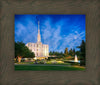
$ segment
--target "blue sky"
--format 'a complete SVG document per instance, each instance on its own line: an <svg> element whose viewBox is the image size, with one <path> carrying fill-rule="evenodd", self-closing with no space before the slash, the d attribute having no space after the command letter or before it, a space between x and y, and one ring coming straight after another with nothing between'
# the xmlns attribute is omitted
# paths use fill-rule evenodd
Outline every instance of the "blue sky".
<svg viewBox="0 0 100 85"><path fill-rule="evenodd" d="M57 51L62 52L60 51L64 52L64 51L67 46L68 50L75 48L75 50L80 50L77 48L76 47L80 45L82 40L85 40L85 28L86 30L85 25L86 21L85 20L85 15L20 15L15 15L15 41L23 41L26 45L26 43L31 42L36 43L37 41L38 24L38 20L40 21L40 28L41 40L43 44L48 44L49 46L49 51ZM36 16L39 18L37 20Z"/></svg>

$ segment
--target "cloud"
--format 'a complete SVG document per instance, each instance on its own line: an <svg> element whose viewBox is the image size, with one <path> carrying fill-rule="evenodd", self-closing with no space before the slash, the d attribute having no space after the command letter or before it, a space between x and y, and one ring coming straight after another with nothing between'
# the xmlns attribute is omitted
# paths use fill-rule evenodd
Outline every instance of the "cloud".
<svg viewBox="0 0 100 85"><path fill-rule="evenodd" d="M37 38L37 24L36 26L35 21L31 21L29 19L26 23L28 24L23 24L23 22L19 22L15 24L15 41L23 41L25 44L29 42L36 42Z"/></svg>
<svg viewBox="0 0 100 85"><path fill-rule="evenodd" d="M65 48L68 47L68 50L72 48L76 48L74 49L78 50L76 47L80 45L83 38L84 41L85 39L85 32L84 27L82 27L84 23L78 23L82 21L79 20L79 22L77 18L77 20L73 18L73 22L74 22L76 23L72 23L70 19L71 18L64 18L56 19L58 20L54 23L51 21L55 18L47 17L45 17L45 19L41 21L40 22L40 32L43 45L44 44L48 44L49 46L49 51L57 51L61 52L62 50L64 53ZM20 20L16 23L15 24L15 41L23 41L26 45L26 43L31 42L36 43L37 41L37 34L38 30L37 25L35 18L36 17L27 17L24 22L20 21ZM23 21L23 18L22 19Z"/></svg>
<svg viewBox="0 0 100 85"><path fill-rule="evenodd" d="M45 20L44 27L43 26L44 30L42 35L44 43L49 44L49 50L57 50L58 46L59 48L60 43L61 42L59 42L62 38L60 34L62 25L63 25L62 22L63 21L58 21L58 22L52 25L51 24L51 18L50 20L49 18Z"/></svg>
<svg viewBox="0 0 100 85"><path fill-rule="evenodd" d="M25 26L23 24L19 23L18 23L15 29L16 29L15 34L15 35L20 36L23 31L25 32Z"/></svg>
<svg viewBox="0 0 100 85"><path fill-rule="evenodd" d="M63 50L67 47L69 48L67 49L76 48L77 51L76 45L77 46L79 46L81 42L81 41L85 36L85 32L84 31L80 32L79 33L80 29L81 28L75 29L74 29L67 35L62 36L61 33L61 28L62 30L64 23L65 25L65 20L61 20L57 22L56 23L56 24L51 25L51 19L47 18L49 19L45 20L44 27L43 26L44 30L42 35L44 43L49 44L49 50L52 51L65 51ZM75 26L75 28L77 27L79 26Z"/></svg>
<svg viewBox="0 0 100 85"><path fill-rule="evenodd" d="M81 33L77 32L76 34L76 30L75 32L73 32L68 35L62 39L63 42L61 46L60 45L60 49L62 49L62 52L67 46L69 51L71 48L75 48L77 51L77 48L76 47L80 45L82 40L82 39L86 39L84 38L85 36L85 32L79 32Z"/></svg>

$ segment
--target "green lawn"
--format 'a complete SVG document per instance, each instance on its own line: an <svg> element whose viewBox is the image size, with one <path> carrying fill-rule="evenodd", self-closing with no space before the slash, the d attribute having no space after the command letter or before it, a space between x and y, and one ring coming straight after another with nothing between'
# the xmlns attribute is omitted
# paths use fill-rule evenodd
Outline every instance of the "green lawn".
<svg viewBox="0 0 100 85"><path fill-rule="evenodd" d="M38 71L51 71L49 70L58 71L67 71L80 70L84 71L86 69L84 67L80 67L70 66L71 67L65 66L40 66L26 65L15 65L15 70L25 70Z"/></svg>

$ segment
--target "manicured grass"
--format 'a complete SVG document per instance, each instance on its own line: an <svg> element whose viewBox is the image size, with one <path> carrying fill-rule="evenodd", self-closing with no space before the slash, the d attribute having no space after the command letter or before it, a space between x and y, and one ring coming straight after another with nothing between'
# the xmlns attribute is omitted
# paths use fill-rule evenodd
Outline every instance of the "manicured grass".
<svg viewBox="0 0 100 85"><path fill-rule="evenodd" d="M70 66L72 67L64 66L40 66L26 65L15 65L15 70L25 70L38 71L52 71L50 70L57 71L69 71L78 70L82 70L82 71L86 69L84 67L80 67Z"/></svg>

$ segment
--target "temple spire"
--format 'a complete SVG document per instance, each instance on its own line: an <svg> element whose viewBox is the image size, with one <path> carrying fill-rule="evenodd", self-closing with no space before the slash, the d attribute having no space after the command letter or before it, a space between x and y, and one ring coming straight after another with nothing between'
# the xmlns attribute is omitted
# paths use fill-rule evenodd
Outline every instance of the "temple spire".
<svg viewBox="0 0 100 85"><path fill-rule="evenodd" d="M41 38L40 31L40 22L38 20L38 31L37 42L41 42Z"/></svg>

